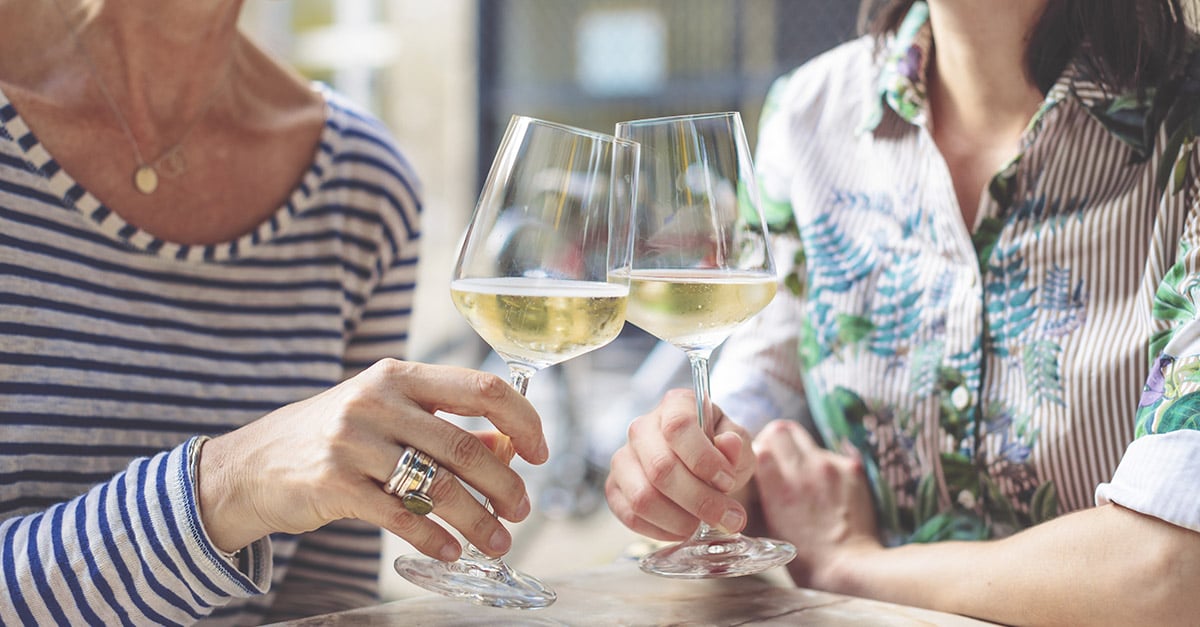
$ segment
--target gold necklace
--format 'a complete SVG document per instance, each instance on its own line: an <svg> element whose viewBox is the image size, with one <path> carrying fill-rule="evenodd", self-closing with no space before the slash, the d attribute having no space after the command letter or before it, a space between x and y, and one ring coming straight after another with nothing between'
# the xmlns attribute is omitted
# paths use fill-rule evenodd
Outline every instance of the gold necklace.
<svg viewBox="0 0 1200 627"><path fill-rule="evenodd" d="M172 178L183 174L186 169L186 164L182 152L183 145L207 114L227 81L232 65L232 61L228 62L222 77L207 97L196 116L188 125L179 140L165 150L155 159L148 161L144 158L136 139L127 120L116 103L115 99L101 77L98 67L80 37L71 24L66 11L61 5L59 0L53 1L60 14L76 49L87 64L90 74L97 85L107 104L117 120L132 149L137 165L132 177L133 187L143 194L150 195L158 188L160 172Z"/></svg>

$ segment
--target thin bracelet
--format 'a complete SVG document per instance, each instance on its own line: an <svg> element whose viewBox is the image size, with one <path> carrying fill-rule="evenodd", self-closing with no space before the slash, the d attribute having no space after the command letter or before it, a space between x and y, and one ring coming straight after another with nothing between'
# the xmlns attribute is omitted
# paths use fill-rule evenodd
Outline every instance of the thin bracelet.
<svg viewBox="0 0 1200 627"><path fill-rule="evenodd" d="M236 568L239 564L241 555L244 549L240 549L230 552L224 551L214 545L214 548L221 557L225 559L228 563Z"/></svg>
<svg viewBox="0 0 1200 627"><path fill-rule="evenodd" d="M197 441L191 453L189 464L191 474L194 479L197 492L195 496L198 505L199 501L198 486L199 482L198 465L203 446L212 438L202 435L197 437ZM213 548L217 554L233 567L238 568L241 554L245 548L243 547L231 552L227 552L212 544Z"/></svg>

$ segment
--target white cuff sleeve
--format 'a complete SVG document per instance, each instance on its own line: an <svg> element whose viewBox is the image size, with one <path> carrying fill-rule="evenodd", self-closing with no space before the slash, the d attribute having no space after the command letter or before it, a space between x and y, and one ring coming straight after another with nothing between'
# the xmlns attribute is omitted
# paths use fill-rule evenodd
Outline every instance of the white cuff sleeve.
<svg viewBox="0 0 1200 627"><path fill-rule="evenodd" d="M1200 430L1179 430L1160 434L1145 435L1132 442L1126 450L1111 481L1098 486L1095 496L1097 505L1115 503L1124 507L1200 533Z"/></svg>

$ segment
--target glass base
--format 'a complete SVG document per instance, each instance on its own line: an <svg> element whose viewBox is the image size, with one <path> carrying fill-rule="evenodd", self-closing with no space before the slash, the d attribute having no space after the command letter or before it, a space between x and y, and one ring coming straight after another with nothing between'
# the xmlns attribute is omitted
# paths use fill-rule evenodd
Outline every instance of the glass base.
<svg viewBox="0 0 1200 627"><path fill-rule="evenodd" d="M547 607L556 601L556 593L536 578L514 570L502 561L485 558L477 559L465 554L457 561L448 563L420 556L401 556L394 561L395 571L410 582L423 588L450 597L459 598L481 605L513 609L535 609Z"/></svg>
<svg viewBox="0 0 1200 627"><path fill-rule="evenodd" d="M789 543L771 539L750 537L739 534L724 534L709 532L702 532L681 543L666 547L643 557L639 563L642 571L670 578L696 579L734 577L755 574L790 562L796 555L795 547Z"/></svg>

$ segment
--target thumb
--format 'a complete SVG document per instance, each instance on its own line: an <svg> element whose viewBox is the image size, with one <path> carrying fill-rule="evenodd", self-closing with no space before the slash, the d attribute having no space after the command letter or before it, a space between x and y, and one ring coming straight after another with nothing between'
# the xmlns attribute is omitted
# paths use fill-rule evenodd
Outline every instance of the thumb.
<svg viewBox="0 0 1200 627"><path fill-rule="evenodd" d="M713 441L714 446L721 452L735 469L739 469L739 463L742 459L745 446L745 442L741 436L734 432L723 432L714 436Z"/></svg>

